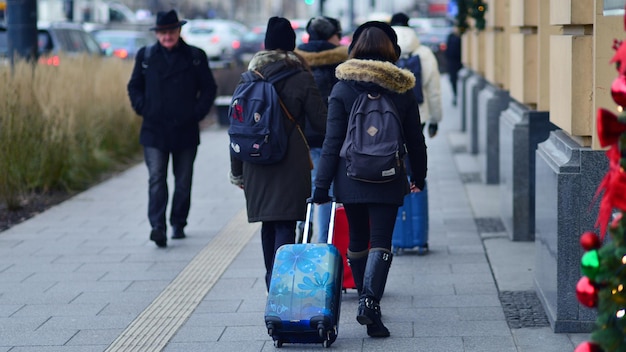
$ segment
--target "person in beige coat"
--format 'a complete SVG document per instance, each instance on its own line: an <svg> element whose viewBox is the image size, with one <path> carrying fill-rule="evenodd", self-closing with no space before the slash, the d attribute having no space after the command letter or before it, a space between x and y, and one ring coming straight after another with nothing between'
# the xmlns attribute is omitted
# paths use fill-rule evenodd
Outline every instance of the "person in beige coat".
<svg viewBox="0 0 626 352"><path fill-rule="evenodd" d="M392 16L391 25L398 37L398 44L401 49L401 57L407 57L410 55L419 55L422 69L422 77L421 77L424 102L419 104L419 108L422 124L428 123L428 135L432 138L437 134L438 126L442 119L442 107L440 73L437 60L431 49L421 44L418 36L414 29L408 25L409 17L403 13L397 13Z"/></svg>

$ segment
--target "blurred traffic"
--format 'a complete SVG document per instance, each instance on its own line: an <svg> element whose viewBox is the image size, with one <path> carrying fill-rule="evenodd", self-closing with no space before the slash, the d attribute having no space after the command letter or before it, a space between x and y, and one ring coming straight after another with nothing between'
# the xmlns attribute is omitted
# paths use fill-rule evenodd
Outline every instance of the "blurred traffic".
<svg viewBox="0 0 626 352"><path fill-rule="evenodd" d="M188 44L198 47L205 51L210 61L214 64L227 66L235 63L235 52L240 46L242 37L249 31L245 25L237 21L218 19L195 19L193 20L188 20L188 23L182 27L181 36Z"/></svg>
<svg viewBox="0 0 626 352"><path fill-rule="evenodd" d="M241 38L239 43L239 47L235 49L234 53L234 57L237 64L241 66L247 65L247 64L256 52L264 50L264 42L266 30L266 25L260 25L258 26L254 26L244 34Z"/></svg>
<svg viewBox="0 0 626 352"><path fill-rule="evenodd" d="M154 35L150 32L133 30L97 30L91 33L99 43L101 48L106 56L110 56L117 57L121 59L133 59L139 49L145 46L153 44L156 40Z"/></svg>
<svg viewBox="0 0 626 352"><path fill-rule="evenodd" d="M39 22L37 25L37 42L39 63L47 65L56 66L60 64L59 54L62 53L69 56L83 54L102 56L103 52L100 48L98 41L79 24L63 22L64 23L55 23ZM7 26L0 26L0 63L7 64L9 60L8 35Z"/></svg>
<svg viewBox="0 0 626 352"><path fill-rule="evenodd" d="M409 18L409 26L414 28L420 40L420 43L430 48L436 56L441 74L442 73L447 72L446 56L447 44L446 44L448 36L452 31L453 26L451 21L442 17L435 17L433 18L421 17L419 18Z"/></svg>

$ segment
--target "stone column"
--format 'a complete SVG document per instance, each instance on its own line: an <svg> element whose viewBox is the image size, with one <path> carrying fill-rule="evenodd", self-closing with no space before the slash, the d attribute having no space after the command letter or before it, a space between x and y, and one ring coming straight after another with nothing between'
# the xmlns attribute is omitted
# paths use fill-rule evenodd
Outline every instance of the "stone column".
<svg viewBox="0 0 626 352"><path fill-rule="evenodd" d="M465 86L465 100L464 104L465 108L465 120L467 129L468 139L467 151L472 154L477 154L479 150L478 145L478 94L484 87L486 83L485 79L481 76L475 73L467 78Z"/></svg>
<svg viewBox="0 0 626 352"><path fill-rule="evenodd" d="M499 134L500 114L509 106L509 96L508 92L487 83L483 89L479 92L478 97L477 117L478 119L477 137L478 141L478 159L480 166L481 177L484 183L489 184L499 184Z"/></svg>
<svg viewBox="0 0 626 352"><path fill-rule="evenodd" d="M561 333L581 333L590 332L595 322L595 311L580 305L575 294L576 284L581 277L580 266L580 258L584 252L579 243L580 236L584 231L593 230L598 210L598 203L594 204L593 200L597 187L608 168L608 161L604 152L583 147L562 130L552 131L548 140L539 144L536 156L535 227L536 259L534 276L537 294L543 305L554 332Z"/></svg>
<svg viewBox="0 0 626 352"><path fill-rule="evenodd" d="M500 165L500 214L510 239L514 241L533 241L535 237L535 187L536 183L535 170L535 155L538 144L548 138L550 131L555 130L556 126L549 122L549 112L534 111L512 99L507 110L503 111L500 118Z"/></svg>
<svg viewBox="0 0 626 352"><path fill-rule="evenodd" d="M467 87L466 84L467 79L473 74L468 68L463 68L458 72L457 85L457 106L459 110L460 114L460 131L465 132L467 129L466 96Z"/></svg>

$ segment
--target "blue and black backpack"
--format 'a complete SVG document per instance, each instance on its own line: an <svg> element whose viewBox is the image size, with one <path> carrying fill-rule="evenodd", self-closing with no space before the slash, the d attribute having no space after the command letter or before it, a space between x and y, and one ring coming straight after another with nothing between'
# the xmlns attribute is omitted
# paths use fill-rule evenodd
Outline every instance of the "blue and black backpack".
<svg viewBox="0 0 626 352"><path fill-rule="evenodd" d="M271 164L281 161L285 156L288 146L288 132L285 128L285 115L296 125L282 104L273 84L298 72L297 70L285 70L275 74L266 79L258 72L249 70L243 73L241 82L234 91L228 114L230 121L229 133L231 155L243 161L260 164Z"/></svg>
<svg viewBox="0 0 626 352"><path fill-rule="evenodd" d="M416 83L413 89L414 94L417 100L418 104L422 104L424 101L424 97L422 87L422 70L421 61L419 55L415 55L409 54L409 56L407 57L400 58L396 64L398 67L408 69L414 74Z"/></svg>

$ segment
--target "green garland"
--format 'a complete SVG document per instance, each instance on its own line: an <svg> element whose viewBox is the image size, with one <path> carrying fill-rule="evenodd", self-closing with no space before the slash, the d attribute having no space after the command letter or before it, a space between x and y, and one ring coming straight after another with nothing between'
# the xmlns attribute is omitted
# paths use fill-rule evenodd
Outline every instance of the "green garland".
<svg viewBox="0 0 626 352"><path fill-rule="evenodd" d="M480 31L485 29L486 22L484 17L487 10L487 5L484 1L480 0L457 0L458 8L458 12L456 18L456 25L461 35L469 29L469 25L467 21L467 15L471 16L475 21L475 28Z"/></svg>

